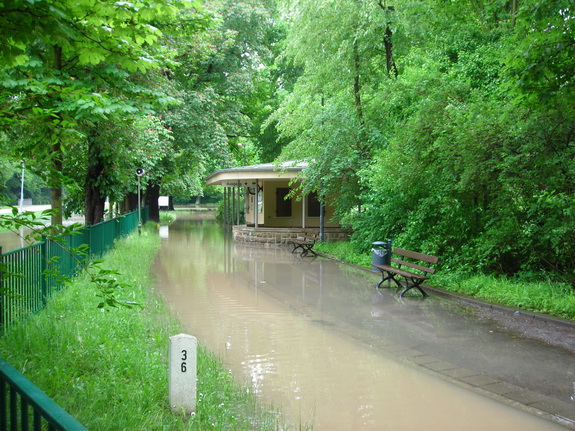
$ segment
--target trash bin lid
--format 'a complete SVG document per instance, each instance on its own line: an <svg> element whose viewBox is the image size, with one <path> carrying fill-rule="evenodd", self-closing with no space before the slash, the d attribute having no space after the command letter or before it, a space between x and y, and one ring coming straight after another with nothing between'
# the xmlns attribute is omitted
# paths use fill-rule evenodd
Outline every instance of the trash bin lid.
<svg viewBox="0 0 575 431"><path fill-rule="evenodd" d="M378 246L382 247L387 245L387 242L381 241L374 241L376 242L372 242L373 247L374 246Z"/></svg>

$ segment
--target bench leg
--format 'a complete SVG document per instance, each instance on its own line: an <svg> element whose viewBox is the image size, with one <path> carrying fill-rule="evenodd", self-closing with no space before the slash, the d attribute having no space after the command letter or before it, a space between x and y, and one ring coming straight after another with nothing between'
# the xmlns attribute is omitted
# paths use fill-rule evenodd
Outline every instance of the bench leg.
<svg viewBox="0 0 575 431"><path fill-rule="evenodd" d="M410 285L409 280L410 279L406 279L406 285L405 287L400 294L400 298L402 298L405 293L411 289L415 288L419 290L423 296L424 298L428 296L426 292L420 287L420 285L423 280L411 279L412 283Z"/></svg>
<svg viewBox="0 0 575 431"><path fill-rule="evenodd" d="M383 283L383 282L387 280L391 282L392 279L395 283L396 283L398 288L402 287L400 283L396 280L394 274L392 273L387 273L387 277L385 271L382 271L382 280L377 284L377 288L381 288L381 286Z"/></svg>
<svg viewBox="0 0 575 431"><path fill-rule="evenodd" d="M301 248L302 250L300 254L300 256L304 257L308 255L309 251L310 252L314 255L312 256L317 256L317 254L312 248L314 244L298 244L294 249L292 252L293 253L297 248Z"/></svg>
<svg viewBox="0 0 575 431"><path fill-rule="evenodd" d="M303 246L300 244L292 243L294 247L292 250L292 253L294 253L298 248L302 248L302 253L303 251Z"/></svg>
<svg viewBox="0 0 575 431"><path fill-rule="evenodd" d="M312 245L311 245L307 248L306 252L308 251L312 253L314 255L312 256L317 256L317 252L314 251L312 247L314 246Z"/></svg>

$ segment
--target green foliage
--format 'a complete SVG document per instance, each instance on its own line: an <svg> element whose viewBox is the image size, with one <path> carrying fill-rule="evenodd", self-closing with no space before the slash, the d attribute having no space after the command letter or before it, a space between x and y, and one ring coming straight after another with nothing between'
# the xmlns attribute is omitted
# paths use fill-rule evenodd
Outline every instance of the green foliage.
<svg viewBox="0 0 575 431"><path fill-rule="evenodd" d="M137 112L136 100L126 100L118 95L134 89L134 82L128 79L128 74L138 71L144 73L150 69L159 67L165 54L152 48L162 34L154 24L173 18L178 12L177 3L152 1L142 1L136 4L108 1L101 1L96 4L91 0L72 2L56 0L46 0L31 2L18 0L9 5L4 2L0 8L3 47L7 52L1 70L3 100L0 120L16 120L20 122L43 116L47 118L69 113L72 118L99 118L116 113ZM103 88L102 84L113 85L113 91L109 88ZM126 87L115 87L123 81Z"/></svg>
<svg viewBox="0 0 575 431"><path fill-rule="evenodd" d="M203 194L203 178L214 170L243 164L245 147L246 162L257 163L259 151L257 143L259 132L257 125L252 124L251 119L258 116L264 117L270 112L260 105L266 103L271 86L267 81L268 76L264 66L271 61L270 46L273 42L276 22L272 18L275 2L250 0L238 1L208 2L203 10L211 19L210 25L190 37L186 29L186 21L175 23L175 29L167 36L167 42L176 52L177 66L169 68L170 83L165 88L180 101L179 106L172 106L165 114L166 123L172 132L174 139L174 163L161 182L162 193L181 198Z"/></svg>
<svg viewBox="0 0 575 431"><path fill-rule="evenodd" d="M575 95L573 81L575 74L575 48L573 41L575 34L575 17L572 3L567 0L557 0L549 1L529 0L522 3L516 31L510 38L510 43L514 45L505 58L506 72L509 77L509 88L519 99L524 99L530 104L552 104L559 99L572 100Z"/></svg>
<svg viewBox="0 0 575 431"><path fill-rule="evenodd" d="M286 92L274 117L285 137L292 139L280 158L310 159L310 167L304 174L304 190L316 190L337 203L339 220L353 229L353 239L361 251L368 251L371 241L391 238L397 246L441 256L442 271L503 273L552 272L566 282L575 284L574 224L572 191L575 183L573 168L575 119L573 76L573 32L575 28L572 7L565 1L544 2L533 0L515 3L494 1L465 3L430 0L401 2L385 9L386 2L345 1L321 3L322 14L313 13L318 2L303 1L289 7L290 24L284 54L303 69L292 91ZM398 74L388 73L389 50ZM392 46L384 42L383 33L391 38Z"/></svg>
<svg viewBox="0 0 575 431"><path fill-rule="evenodd" d="M39 42L48 46L59 46L65 58L77 57L76 62L80 65L97 65L103 62L115 63L128 71L146 70L154 66L154 59L149 53L149 47L156 43L162 32L151 23L176 15L179 2L141 0L136 3L86 0L71 2L59 0L47 0L33 1L16 0L2 3L0 13L4 39L2 46L2 65L21 65L30 60L31 56L27 49L32 45Z"/></svg>
<svg viewBox="0 0 575 431"><path fill-rule="evenodd" d="M258 162L258 125L252 125L249 119L257 117L260 124L270 111L266 102L274 88L263 69L272 59L271 47L278 39L273 1L218 1L205 4L176 0L126 2L82 0L72 3L60 0L17 1L0 5L0 26L3 58L0 64L0 123L9 128L1 141L7 140L6 152L9 159L18 160L28 154L33 154L27 165L41 175L53 190L52 206L59 210L62 204L59 196L65 184L68 194L67 211L85 212L87 223L101 219L104 198L119 201L134 190L133 164L144 168L148 174L145 183L167 195L185 197L202 194L202 180L209 171L242 163L242 155L237 145L241 141L249 144L252 162ZM168 124L145 126L142 118L151 113L158 119L161 111ZM157 152L158 144L167 142L165 128L173 141L163 154ZM149 130L158 132L157 139L153 137Z"/></svg>
<svg viewBox="0 0 575 431"><path fill-rule="evenodd" d="M137 179L135 172L137 168L143 168L147 174L142 178L141 186L144 193L148 183L162 182L163 177L172 172L176 152L173 146L172 134L160 117L149 114L128 116L117 121L102 120L97 123L97 128L91 127L86 130L90 134L87 139L74 144L64 163L63 172L73 183L68 185L68 193L66 205L66 214L84 213L87 190L97 190L102 203L106 196L113 202L122 201L127 194L137 192ZM97 222L102 215L94 220L88 219L91 223Z"/></svg>
<svg viewBox="0 0 575 431"><path fill-rule="evenodd" d="M22 164L13 162L9 160L0 160L0 191L6 203L17 206L20 197L22 182ZM47 195L47 187L45 181L38 175L29 170L25 170L24 175L24 199L31 199L36 204L44 204L48 203L49 199ZM5 150L0 150L0 154L5 153ZM3 145L0 138L0 146Z"/></svg>
<svg viewBox="0 0 575 431"><path fill-rule="evenodd" d="M168 225L172 223L176 220L176 216L174 212L172 211L161 211L160 214L160 223L164 225Z"/></svg>
<svg viewBox="0 0 575 431"><path fill-rule="evenodd" d="M125 166L132 164L141 143L144 151L150 151L151 139L139 129L142 116L176 103L176 99L164 91L168 75L157 71L174 65L174 50L164 43L172 22L185 21L189 35L205 25L205 16L190 11L200 9L199 4L176 0L126 2L85 0L74 2L55 0L17 1L10 4L0 3L0 29L5 36L1 40L7 54L0 66L0 95L0 124L9 126L8 137L10 144L8 155L16 160L32 154L26 164L44 177L52 189L52 207L60 210L62 189L66 181L72 200L68 209L78 211L85 201L86 222L94 222L102 217L103 202L107 196L115 200L123 199L133 183L133 173L127 182ZM158 163L157 157L151 157L145 161L154 166L155 178L159 178L169 163ZM62 211L58 211L52 222L60 224Z"/></svg>

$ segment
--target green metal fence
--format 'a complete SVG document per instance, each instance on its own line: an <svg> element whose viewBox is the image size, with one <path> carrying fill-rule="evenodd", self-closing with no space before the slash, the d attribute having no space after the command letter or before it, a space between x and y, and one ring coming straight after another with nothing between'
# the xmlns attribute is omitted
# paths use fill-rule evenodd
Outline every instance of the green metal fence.
<svg viewBox="0 0 575 431"><path fill-rule="evenodd" d="M46 239L36 244L0 255L0 333L4 333L16 324L42 309L50 298L64 286L64 277L73 277L81 269L83 261L103 255L113 247L115 240L133 231L138 225L138 212L134 211L123 216L105 221L95 225L85 226L71 234L52 239ZM147 222L148 212L145 208L142 212L142 223ZM82 245L86 245L84 252L73 251Z"/></svg>
<svg viewBox="0 0 575 431"><path fill-rule="evenodd" d="M4 333L13 326L42 309L50 298L64 286L64 279L60 276L72 277L82 268L82 262L104 254L114 245L115 240L132 232L138 225L138 211L123 216L79 229L72 234L59 237L55 239L46 239L31 246L0 255L0 332ZM11 430L29 430L31 425L33 430L65 431L86 430L84 427L4 360L0 357L0 431ZM148 212L146 208L141 213L143 224L148 220ZM81 253L78 247L85 245Z"/></svg>
<svg viewBox="0 0 575 431"><path fill-rule="evenodd" d="M0 431L13 430L59 430L66 431L85 430L87 429L60 407L43 392L3 359L0 357Z"/></svg>

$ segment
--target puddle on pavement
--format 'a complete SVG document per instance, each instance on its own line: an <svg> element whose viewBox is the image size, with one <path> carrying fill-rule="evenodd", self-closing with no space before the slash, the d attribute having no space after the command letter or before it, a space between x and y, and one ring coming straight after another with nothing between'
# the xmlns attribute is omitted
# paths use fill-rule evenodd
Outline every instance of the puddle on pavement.
<svg viewBox="0 0 575 431"><path fill-rule="evenodd" d="M433 301L400 303L386 289L381 296L373 289L378 277L328 261L301 259L286 249L243 246L226 239L217 225L207 220L180 220L167 231L156 265L157 287L171 308L176 311L189 332L215 353L221 356L238 381L250 383L260 398L279 407L286 422L311 426L315 431L364 430L541 430L564 429L557 425L453 384L398 358L394 350L405 352L451 336L455 339L466 335L448 334L450 327L439 323Z"/></svg>

